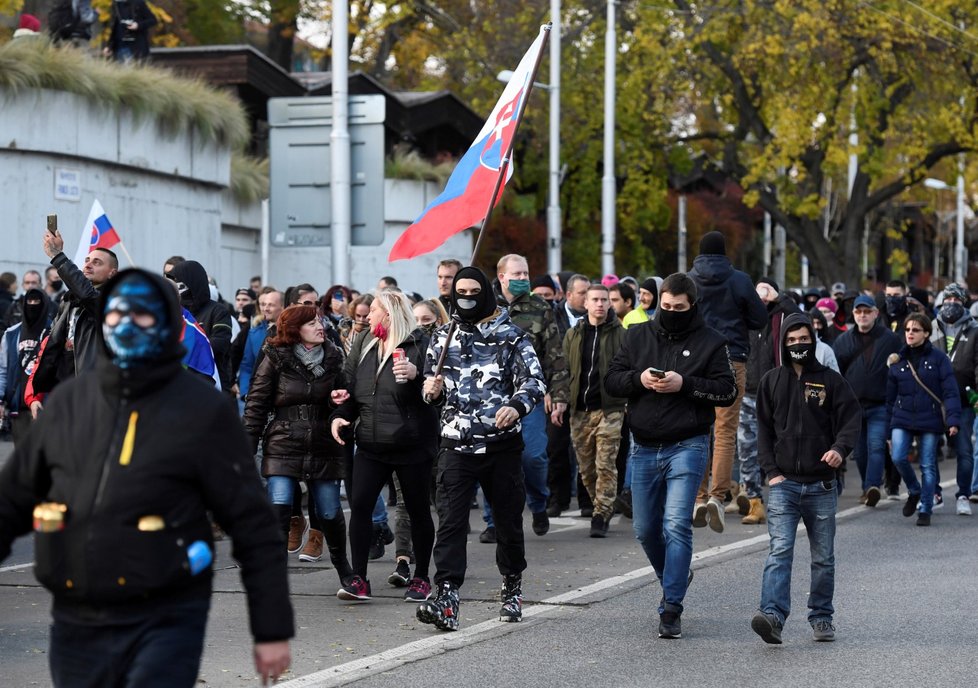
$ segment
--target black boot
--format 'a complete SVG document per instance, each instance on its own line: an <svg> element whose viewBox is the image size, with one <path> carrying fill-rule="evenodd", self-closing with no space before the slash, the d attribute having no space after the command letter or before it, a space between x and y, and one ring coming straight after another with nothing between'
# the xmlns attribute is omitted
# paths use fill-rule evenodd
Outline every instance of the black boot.
<svg viewBox="0 0 978 688"><path fill-rule="evenodd" d="M346 586L352 579L354 574L347 555L347 532L344 512L340 511L333 519L322 519L323 531L331 562L337 571L342 586Z"/></svg>

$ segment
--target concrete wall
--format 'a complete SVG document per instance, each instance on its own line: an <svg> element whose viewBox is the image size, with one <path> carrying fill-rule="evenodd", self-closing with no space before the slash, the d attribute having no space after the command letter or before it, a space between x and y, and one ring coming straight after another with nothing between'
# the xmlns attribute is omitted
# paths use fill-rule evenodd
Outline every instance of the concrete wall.
<svg viewBox="0 0 978 688"><path fill-rule="evenodd" d="M26 269L43 269L49 263L41 248L47 213L57 213L67 255L73 256L93 200L98 198L137 266L161 271L164 259L177 254L200 261L218 283L226 299L261 270L261 204L240 205L227 190L230 171L230 150L201 143L192 132L168 137L151 121L137 121L128 113L96 108L88 100L68 93L36 90L16 94L0 91L0 272L13 271L20 277ZM454 236L437 252L389 265L386 256L399 235L440 191L438 184L403 180L385 180L385 241L381 246L351 247L352 283L358 290L372 290L381 276L394 275L404 290L432 297L436 292L437 261L451 257L467 263L472 247L471 231ZM324 292L332 284L330 247L297 249L270 247L268 282L280 288L308 281ZM58 169L77 172L79 183L75 200L55 199L55 176Z"/></svg>
<svg viewBox="0 0 978 688"><path fill-rule="evenodd" d="M68 256L73 256L93 200L98 198L136 264L159 271L169 255L205 256L214 263L221 244L222 190L229 184L230 150L203 143L194 132L171 136L162 133L152 120L137 121L131 114L93 106L87 99L69 93L37 90L14 93L0 90L0 218L0 270L11 270L19 275L27 268L43 267L48 263L41 246L46 214L57 213ZM55 174L58 169L78 172L77 197L72 200L55 199Z"/></svg>

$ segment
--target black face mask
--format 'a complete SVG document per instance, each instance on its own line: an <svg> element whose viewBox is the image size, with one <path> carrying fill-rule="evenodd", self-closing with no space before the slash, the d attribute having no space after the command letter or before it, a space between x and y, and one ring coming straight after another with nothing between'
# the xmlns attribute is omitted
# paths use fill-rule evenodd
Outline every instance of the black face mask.
<svg viewBox="0 0 978 688"><path fill-rule="evenodd" d="M809 343L804 343L788 345L786 347L792 362L803 366L815 361L816 344L813 342Z"/></svg>
<svg viewBox="0 0 978 688"><path fill-rule="evenodd" d="M697 304L693 304L687 311L676 311L672 310L658 309L656 316L659 320L663 330L671 334L679 334L687 331L690 327L696 315L698 306Z"/></svg>
<svg viewBox="0 0 978 688"><path fill-rule="evenodd" d="M955 323L964 315L965 311L964 307L962 304L955 302L948 302L941 305L941 316L945 322L951 324Z"/></svg>
<svg viewBox="0 0 978 688"><path fill-rule="evenodd" d="M463 323L470 324L478 322L490 316L495 312L496 306L492 288L488 279L482 271L477 268L469 266L459 270L454 279L452 287L451 298L453 316ZM478 294L462 296L457 293L456 286L460 279L471 279L480 283L481 290Z"/></svg>
<svg viewBox="0 0 978 688"><path fill-rule="evenodd" d="M419 328L423 333L425 335L431 337L440 325L436 322L426 324L420 325Z"/></svg>
<svg viewBox="0 0 978 688"><path fill-rule="evenodd" d="M64 285L63 280L50 280L49 284L52 290L56 292L61 291Z"/></svg>
<svg viewBox="0 0 978 688"><path fill-rule="evenodd" d="M907 309L906 296L886 296L885 298L887 314L891 317L896 317L905 313Z"/></svg>

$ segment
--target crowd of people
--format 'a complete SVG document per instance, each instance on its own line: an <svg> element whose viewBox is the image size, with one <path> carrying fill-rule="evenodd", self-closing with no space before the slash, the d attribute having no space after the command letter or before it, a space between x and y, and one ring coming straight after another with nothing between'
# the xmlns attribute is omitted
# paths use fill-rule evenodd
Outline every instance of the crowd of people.
<svg viewBox="0 0 978 688"><path fill-rule="evenodd" d="M501 582L500 621L521 621L525 508L534 534L542 538L575 497L593 538L607 537L615 512L627 517L660 582L659 637L680 638L695 527L723 533L728 515L768 526L771 542L753 629L768 643L778 643L789 612L791 565L797 525L803 521L813 548L808 618L816 641L833 641L835 512L839 493L858 481L861 503L872 509L883 499L905 499L902 514L927 527L943 504L938 457L954 457L956 515L969 516L978 493L974 446L978 328L966 288L953 282L934 295L891 280L880 295L833 286L796 292L732 268L722 233L709 232L689 272L660 277L531 275L524 256L502 255L492 276L452 258L439 262L431 298L402 291L390 275L368 290L335 284L322 292L308 282L280 290L255 277L226 302L202 264L177 255L167 259L160 274L120 269L114 252L95 248L80 267L66 257L59 234L44 234L48 269L0 275L0 396L16 448L0 479L0 561L16 536L35 530L38 578L55 594L53 652L69 665L79 632L97 618L133 628L115 641L121 664L144 671L161 658L131 650L169 602L186 604L188 674L197 667L214 538L231 537L248 593L258 670L269 677L285 670L293 627L285 574L287 553L316 562L326 553L336 571L338 599L367 602L373 595L367 565L395 544L394 568L386 580L418 607L418 620L444 630L457 630L471 511L480 488L485 526L477 541L494 545ZM147 554L142 562L108 554L109 537ZM98 531L106 551L83 552L69 542ZM90 448L91 460L62 450L70 441ZM396 500L393 529L387 509Z"/></svg>

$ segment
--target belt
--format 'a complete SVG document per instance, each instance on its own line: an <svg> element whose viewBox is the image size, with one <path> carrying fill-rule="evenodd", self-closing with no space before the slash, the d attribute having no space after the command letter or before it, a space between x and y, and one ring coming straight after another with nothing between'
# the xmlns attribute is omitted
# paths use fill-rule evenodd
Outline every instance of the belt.
<svg viewBox="0 0 978 688"><path fill-rule="evenodd" d="M323 406L317 405L304 404L300 405L277 407L275 410L275 420L287 420L291 421L306 420L317 420L326 418L328 414Z"/></svg>

